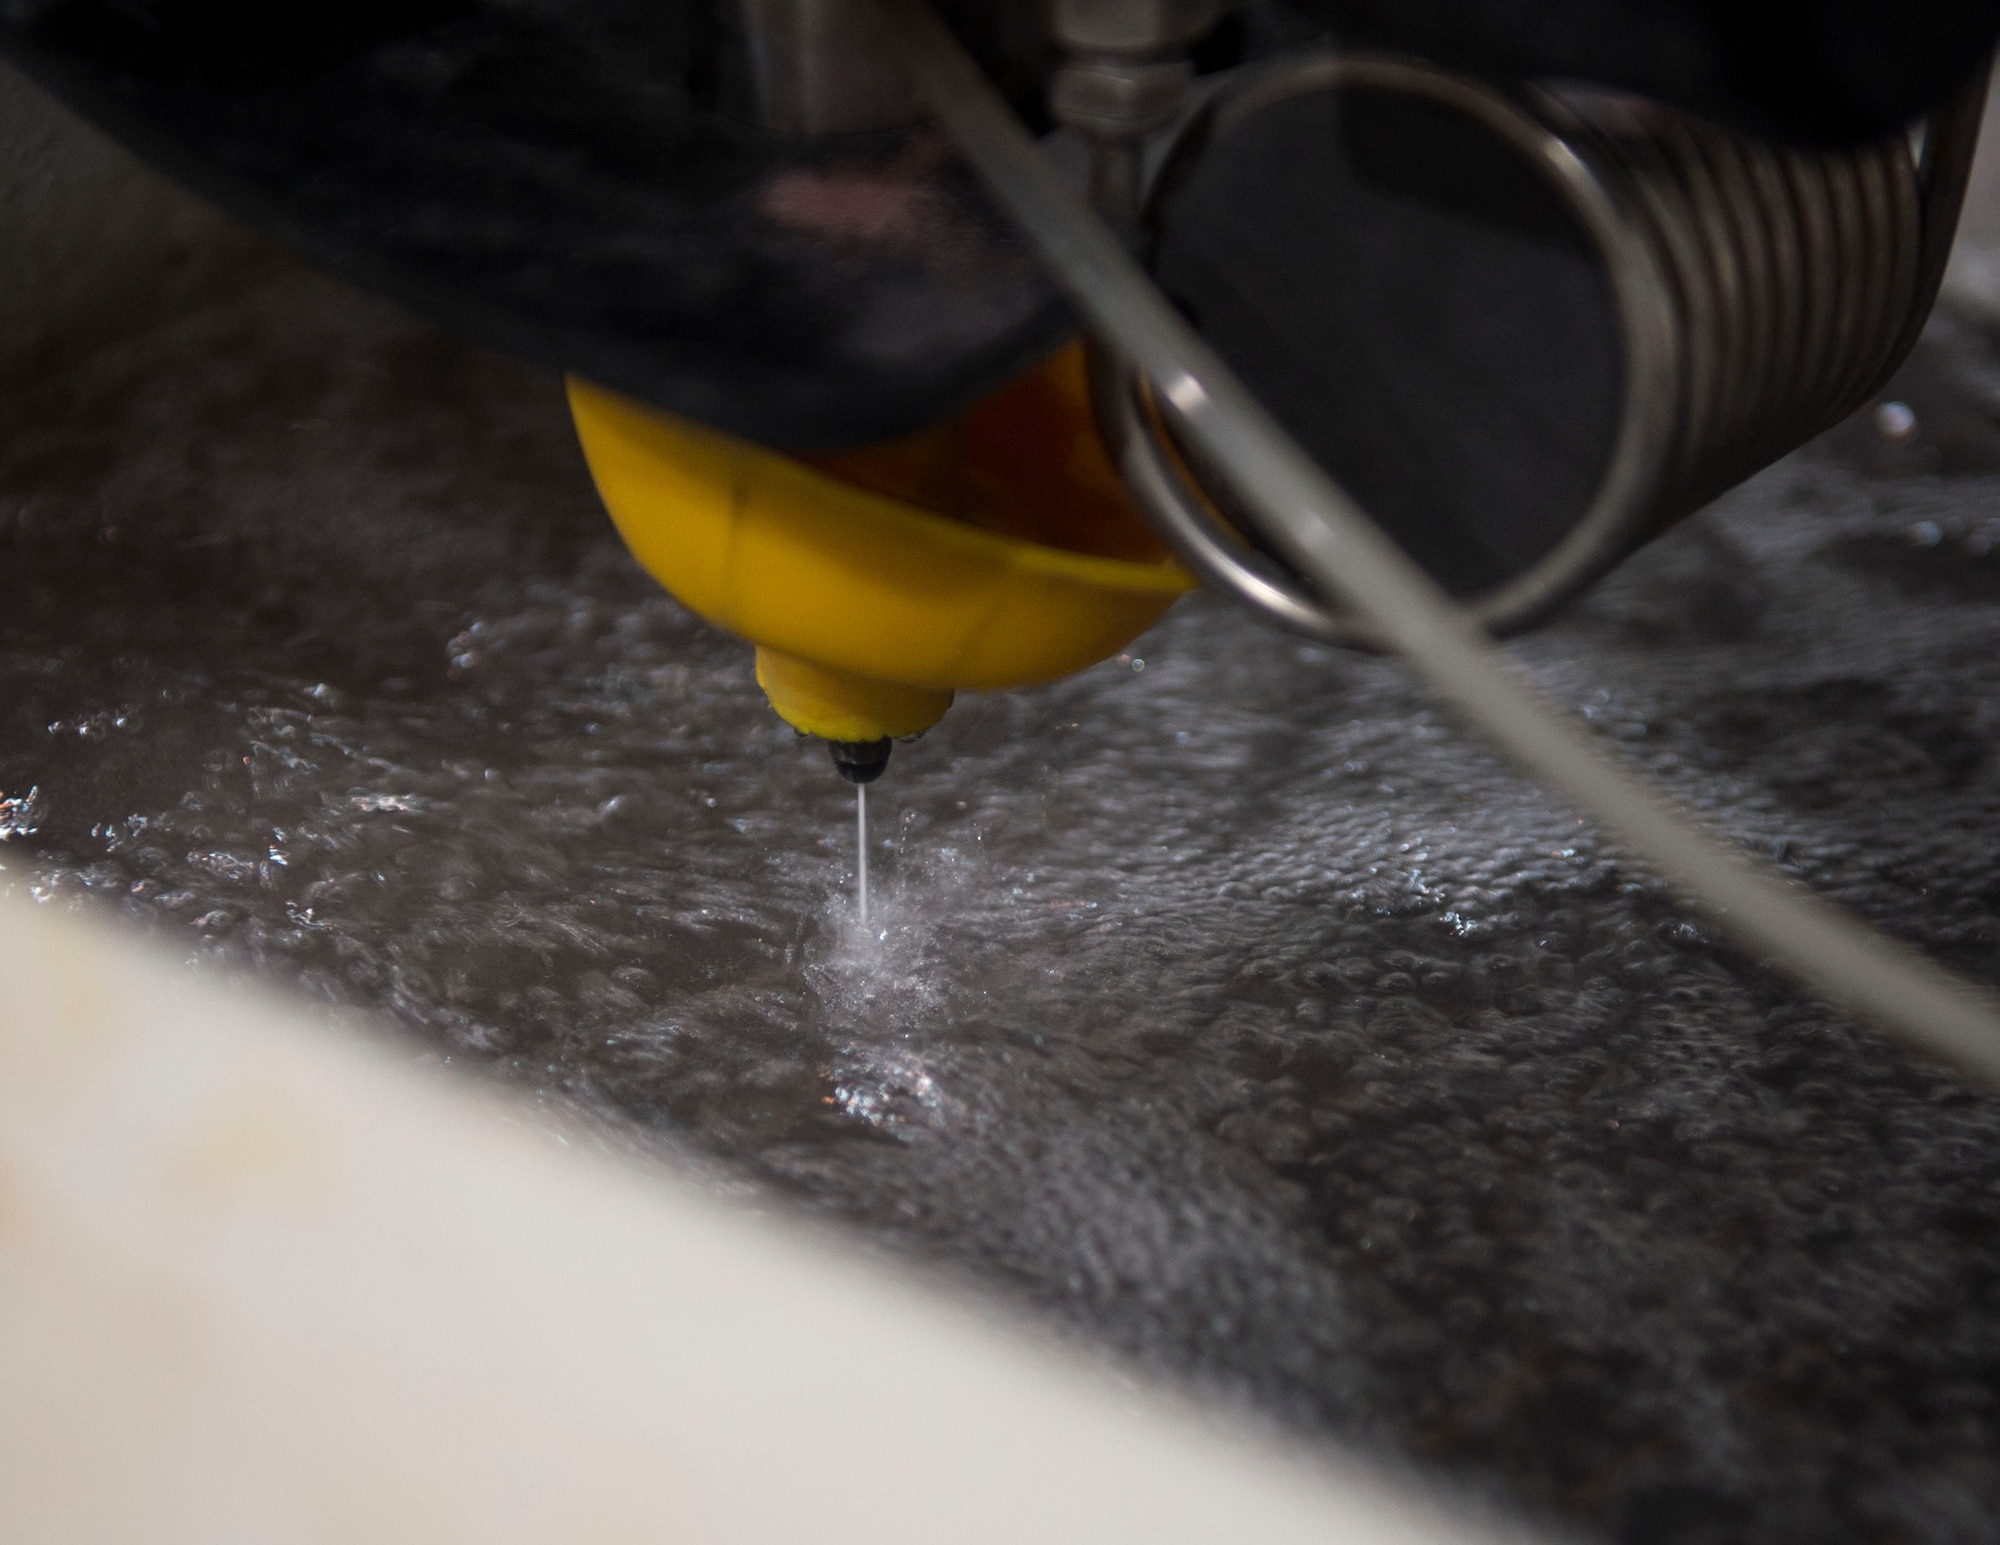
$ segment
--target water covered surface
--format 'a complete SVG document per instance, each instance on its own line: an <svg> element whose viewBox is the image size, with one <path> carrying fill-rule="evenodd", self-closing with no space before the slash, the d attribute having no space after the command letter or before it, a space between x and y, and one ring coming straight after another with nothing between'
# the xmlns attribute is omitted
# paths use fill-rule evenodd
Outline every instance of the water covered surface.
<svg viewBox="0 0 2000 1545"><path fill-rule="evenodd" d="M694 622L636 572L594 506L553 384L456 348L327 286L299 282L96 364L10 410L0 461L0 883L59 904L91 897L157 925L189 950L393 1016L426 1054L475 1065L1010 1294L1072 1331L1311 1430L1395 1453L1626 1541L1987 1540L2000 1513L2000 1103L1910 1063L1719 947L1598 836L1451 729L1388 664L1299 645L1205 600L1186 605L1127 658L1040 692L965 700L873 788L875 923L853 926L852 790L763 708L743 648ZM1851 425L1640 559L1577 614L1518 649L1544 682L1722 827L1965 970L1999 982L2000 714L2000 352L1947 325L1897 389L1918 415L1911 438Z"/></svg>

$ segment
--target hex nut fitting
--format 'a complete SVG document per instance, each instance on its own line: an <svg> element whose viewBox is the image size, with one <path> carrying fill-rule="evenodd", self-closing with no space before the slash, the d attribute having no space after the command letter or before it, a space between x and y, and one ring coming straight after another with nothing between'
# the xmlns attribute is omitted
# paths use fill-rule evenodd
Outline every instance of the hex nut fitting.
<svg viewBox="0 0 2000 1545"><path fill-rule="evenodd" d="M1050 111L1058 122L1094 138L1123 139L1147 134L1173 121L1185 104L1192 79L1192 65L1184 59L1150 62L1094 60L1068 63L1059 68L1050 86Z"/></svg>

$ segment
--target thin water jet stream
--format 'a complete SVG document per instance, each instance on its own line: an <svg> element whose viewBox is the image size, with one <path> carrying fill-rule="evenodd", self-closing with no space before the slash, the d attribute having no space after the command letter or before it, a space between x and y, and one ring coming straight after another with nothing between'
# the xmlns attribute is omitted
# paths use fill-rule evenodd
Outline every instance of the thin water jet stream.
<svg viewBox="0 0 2000 1545"><path fill-rule="evenodd" d="M857 837L857 892L859 920L864 929L869 923L867 797L865 784L856 783L857 807L856 821Z"/></svg>

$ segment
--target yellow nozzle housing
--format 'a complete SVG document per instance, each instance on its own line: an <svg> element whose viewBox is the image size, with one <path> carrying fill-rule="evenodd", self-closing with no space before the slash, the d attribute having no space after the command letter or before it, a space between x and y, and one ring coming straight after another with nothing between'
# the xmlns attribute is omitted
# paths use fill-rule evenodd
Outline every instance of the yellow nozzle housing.
<svg viewBox="0 0 2000 1545"><path fill-rule="evenodd" d="M815 466L686 421L571 377L568 394L579 437L601 497L630 550L658 581L703 618L758 644L758 679L781 717L803 731L841 742L917 734L940 719L956 690L1008 688L1057 679L1110 656L1150 626L1193 582L1160 547L1126 499L1090 423L1080 350L1072 346L951 423L887 445L817 457Z"/></svg>
<svg viewBox="0 0 2000 1545"><path fill-rule="evenodd" d="M901 683L822 665L759 644L756 651L756 677L778 715L798 730L833 741L862 742L920 734L938 722L953 701L954 691Z"/></svg>

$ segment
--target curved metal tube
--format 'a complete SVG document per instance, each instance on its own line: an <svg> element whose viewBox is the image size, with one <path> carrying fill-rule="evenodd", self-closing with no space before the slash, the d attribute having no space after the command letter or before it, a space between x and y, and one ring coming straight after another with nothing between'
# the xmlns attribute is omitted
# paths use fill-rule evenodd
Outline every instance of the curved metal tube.
<svg viewBox="0 0 2000 1545"><path fill-rule="evenodd" d="M1154 195L1238 125L1289 99L1321 92L1377 91L1428 101L1477 124L1540 174L1592 244L1614 299L1623 358L1620 423L1596 489L1558 542L1510 578L1459 603L1482 625L1504 635L1539 622L1646 540L1864 403L1906 353L1932 303L1950 243L1984 95L1971 88L1932 119L1921 159L1903 137L1844 151L1783 152L1669 111L1635 111L1630 102L1540 90L1515 95L1409 58L1313 49L1260 64L1211 96L1179 129L1153 182ZM1384 641L1354 613L1327 603L1215 517L1230 496L1161 434L1174 415L1148 398L1143 376L1112 364L1104 368L1131 377L1128 389L1097 392L1099 424L1137 499L1186 562L1212 584L1286 628L1337 643L1379 648Z"/></svg>
<svg viewBox="0 0 2000 1545"><path fill-rule="evenodd" d="M1349 642L1353 631L1350 623L1294 583L1272 571L1277 568L1230 530L1170 458L1149 419L1141 396L1145 384L1129 360L1093 339L1088 353L1093 408L1101 435L1132 497L1181 560L1204 582L1292 631L1331 642Z"/></svg>

